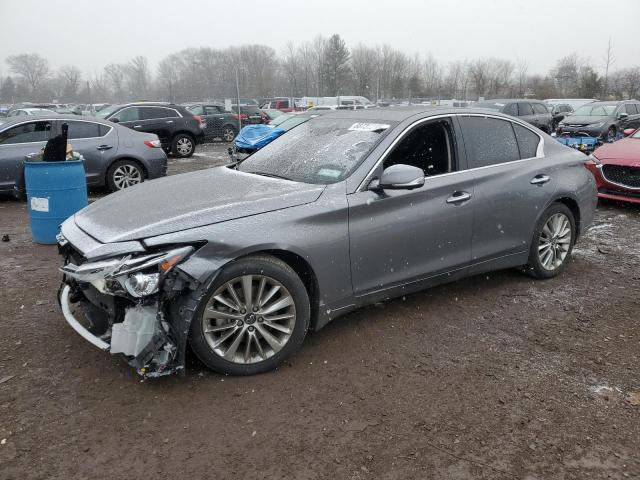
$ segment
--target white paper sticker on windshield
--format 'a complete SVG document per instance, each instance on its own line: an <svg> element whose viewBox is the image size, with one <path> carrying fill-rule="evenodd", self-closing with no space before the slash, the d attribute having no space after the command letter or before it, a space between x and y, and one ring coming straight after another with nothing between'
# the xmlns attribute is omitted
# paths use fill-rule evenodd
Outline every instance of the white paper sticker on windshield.
<svg viewBox="0 0 640 480"><path fill-rule="evenodd" d="M387 129L391 126L387 124L369 123L354 123L348 130L355 131L360 131L373 132Z"/></svg>
<svg viewBox="0 0 640 480"><path fill-rule="evenodd" d="M45 212L49 212L49 199L47 198L32 197L31 200L31 211Z"/></svg>
<svg viewBox="0 0 640 480"><path fill-rule="evenodd" d="M320 176L333 178L337 178L341 175L341 171L339 170L333 169L323 168L319 170L318 175Z"/></svg>

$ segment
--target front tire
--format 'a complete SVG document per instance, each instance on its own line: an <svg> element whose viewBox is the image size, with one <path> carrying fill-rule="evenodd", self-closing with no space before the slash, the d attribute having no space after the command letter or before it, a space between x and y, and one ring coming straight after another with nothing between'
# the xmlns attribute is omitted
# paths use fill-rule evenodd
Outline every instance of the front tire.
<svg viewBox="0 0 640 480"><path fill-rule="evenodd" d="M197 307L191 325L189 340L193 351L206 366L220 373L234 375L250 375L266 372L275 368L301 346L309 327L310 317L309 297L303 283L293 269L277 258L262 255L248 257L229 263L220 273Z"/></svg>
<svg viewBox="0 0 640 480"><path fill-rule="evenodd" d="M525 271L534 278L547 279L559 275L563 270L570 256L576 237L576 226L574 217L571 211L565 204L555 203L545 211L536 224L531 244L528 263L525 267Z"/></svg>
<svg viewBox="0 0 640 480"><path fill-rule="evenodd" d="M172 143L171 152L175 157L182 158L187 158L192 156L195 151L195 142L194 138L189 135L185 134L179 134L174 137Z"/></svg>

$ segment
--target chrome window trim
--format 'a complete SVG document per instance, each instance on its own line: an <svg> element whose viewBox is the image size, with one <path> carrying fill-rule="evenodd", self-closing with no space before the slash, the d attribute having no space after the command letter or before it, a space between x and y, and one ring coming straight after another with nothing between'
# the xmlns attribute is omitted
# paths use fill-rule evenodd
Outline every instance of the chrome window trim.
<svg viewBox="0 0 640 480"><path fill-rule="evenodd" d="M405 128L385 150L355 191L355 193L366 191L371 181L375 171L386 158L390 152L403 137L411 130L415 127L425 122L442 118L448 118L469 116L486 117L493 118L504 121L517 124L525 128L534 133L539 137L539 141L535 157L532 157L484 166L465 169L432 176L433 177L425 177L425 181L431 178L439 178L445 176L480 170L509 164L513 164L536 159L544 158L544 139L542 135L531 128L531 125L514 118L514 120L497 115L477 113L452 113L448 114L442 114L430 117L420 119ZM514 129L514 136L516 135Z"/></svg>

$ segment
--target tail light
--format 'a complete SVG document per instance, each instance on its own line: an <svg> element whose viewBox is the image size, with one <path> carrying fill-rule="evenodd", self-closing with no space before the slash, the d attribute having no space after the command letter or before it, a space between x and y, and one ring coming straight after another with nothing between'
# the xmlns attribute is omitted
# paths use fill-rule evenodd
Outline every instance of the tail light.
<svg viewBox="0 0 640 480"><path fill-rule="evenodd" d="M233 118L237 120L239 119L242 120L246 120L249 118L247 114L242 113L240 114L234 114Z"/></svg>
<svg viewBox="0 0 640 480"><path fill-rule="evenodd" d="M198 123L200 128L205 128L206 126L206 124L202 117L199 115L194 115L193 117Z"/></svg>
<svg viewBox="0 0 640 480"><path fill-rule="evenodd" d="M144 143L147 147L152 148L159 148L161 147L161 143L160 140L145 140Z"/></svg>

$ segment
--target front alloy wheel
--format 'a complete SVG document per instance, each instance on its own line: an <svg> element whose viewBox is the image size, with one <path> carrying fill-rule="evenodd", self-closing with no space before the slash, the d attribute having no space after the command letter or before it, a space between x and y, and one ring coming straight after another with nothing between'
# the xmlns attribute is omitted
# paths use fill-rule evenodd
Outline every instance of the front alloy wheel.
<svg viewBox="0 0 640 480"><path fill-rule="evenodd" d="M309 326L310 316L310 307L308 294L302 281L291 267L275 257L260 255L237 260L230 263L218 274L208 293L201 297L191 324L190 343L193 350L203 363L212 369L224 374L245 375L265 372L276 367L302 344Z"/></svg>

